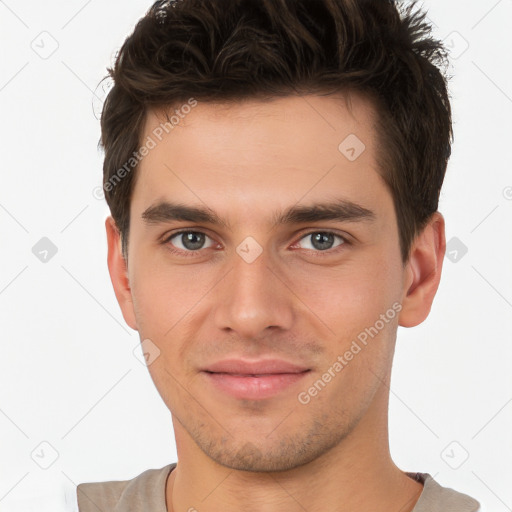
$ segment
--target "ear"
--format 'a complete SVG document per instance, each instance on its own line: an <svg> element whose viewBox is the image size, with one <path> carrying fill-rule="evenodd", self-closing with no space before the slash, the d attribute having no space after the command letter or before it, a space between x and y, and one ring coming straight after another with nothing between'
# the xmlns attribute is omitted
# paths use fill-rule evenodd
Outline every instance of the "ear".
<svg viewBox="0 0 512 512"><path fill-rule="evenodd" d="M121 238L120 233L113 218L110 215L105 222L108 245L108 267L110 276L117 300L121 308L123 316L126 322L132 329L137 330L132 298L127 269L127 265L122 253Z"/></svg>
<svg viewBox="0 0 512 512"><path fill-rule="evenodd" d="M409 260L406 264L404 286L402 298L402 308L399 318L399 325L405 327L413 327L423 322L430 312L434 297L437 291L441 276L442 266L446 249L445 230L445 222L443 217L439 212L435 212L423 230L415 239L411 247Z"/></svg>

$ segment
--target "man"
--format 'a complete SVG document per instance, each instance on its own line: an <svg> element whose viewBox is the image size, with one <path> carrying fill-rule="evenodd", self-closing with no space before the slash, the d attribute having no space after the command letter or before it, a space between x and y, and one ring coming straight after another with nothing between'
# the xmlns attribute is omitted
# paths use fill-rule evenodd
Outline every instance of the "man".
<svg viewBox="0 0 512 512"><path fill-rule="evenodd" d="M102 112L102 144L105 150L104 188L112 216L106 220L109 272L126 323L139 332L151 376L172 417L179 463L147 471L129 481L80 484L77 491L80 511L348 511L477 511L480 505L473 498L440 485L428 474L401 471L390 458L387 423L390 375L398 325L412 328L427 318L440 280L445 247L444 220L437 207L451 144L451 116L445 79L437 67L445 63L442 45L431 37L423 14L411 7L401 12L393 2L381 0L185 0L156 2L124 44L110 73L115 82Z"/></svg>

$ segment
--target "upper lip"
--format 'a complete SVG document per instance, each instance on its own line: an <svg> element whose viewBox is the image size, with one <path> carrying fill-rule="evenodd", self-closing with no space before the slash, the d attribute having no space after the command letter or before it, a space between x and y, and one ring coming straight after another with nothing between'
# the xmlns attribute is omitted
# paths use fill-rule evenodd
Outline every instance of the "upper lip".
<svg viewBox="0 0 512 512"><path fill-rule="evenodd" d="M280 374L302 373L310 369L309 368L282 360L276 359L254 360L254 361L238 359L227 359L210 364L202 370L213 373L223 373L245 375Z"/></svg>

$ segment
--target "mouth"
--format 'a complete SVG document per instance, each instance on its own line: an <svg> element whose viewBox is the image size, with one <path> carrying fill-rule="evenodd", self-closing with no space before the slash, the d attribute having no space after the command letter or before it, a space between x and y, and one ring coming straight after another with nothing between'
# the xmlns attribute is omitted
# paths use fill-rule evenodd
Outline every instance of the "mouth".
<svg viewBox="0 0 512 512"><path fill-rule="evenodd" d="M281 360L271 360L249 361L231 359L212 364L201 372L206 378L208 383L223 394L227 394L237 399L254 400L262 400L278 395L303 379L312 370L308 368Z"/></svg>

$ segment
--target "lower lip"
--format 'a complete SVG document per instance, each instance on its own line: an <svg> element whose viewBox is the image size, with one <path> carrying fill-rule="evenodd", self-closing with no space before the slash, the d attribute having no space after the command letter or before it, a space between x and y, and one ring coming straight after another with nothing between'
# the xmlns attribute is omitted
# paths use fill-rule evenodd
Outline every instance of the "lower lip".
<svg viewBox="0 0 512 512"><path fill-rule="evenodd" d="M298 373L269 374L260 376L243 376L224 373L215 373L203 372L212 384L222 391L238 399L257 400L269 398L275 395L301 380L309 371Z"/></svg>

